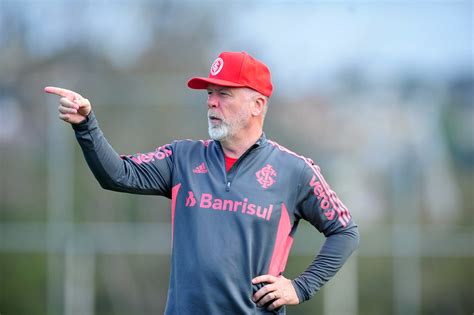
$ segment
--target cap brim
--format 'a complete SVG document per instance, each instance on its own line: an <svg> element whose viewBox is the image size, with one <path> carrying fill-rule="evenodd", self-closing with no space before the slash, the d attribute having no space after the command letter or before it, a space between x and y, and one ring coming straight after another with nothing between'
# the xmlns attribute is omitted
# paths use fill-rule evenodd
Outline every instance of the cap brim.
<svg viewBox="0 0 474 315"><path fill-rule="evenodd" d="M187 84L189 88L194 89L207 89L207 88L209 84L213 84L221 86L236 87L244 87L244 85L224 80L212 78L202 77L194 77L189 80Z"/></svg>

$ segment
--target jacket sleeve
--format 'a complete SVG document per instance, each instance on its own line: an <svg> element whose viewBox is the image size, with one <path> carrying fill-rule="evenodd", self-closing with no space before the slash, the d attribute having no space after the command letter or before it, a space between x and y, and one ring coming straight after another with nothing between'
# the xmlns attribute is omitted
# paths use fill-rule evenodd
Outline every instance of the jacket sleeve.
<svg viewBox="0 0 474 315"><path fill-rule="evenodd" d="M99 126L96 117L92 111L83 123L72 125L77 139L82 150L87 163L97 180L104 189L137 194L153 194L162 195L170 198L171 194L172 178L175 144L161 146L148 153L123 156L119 155L112 147L105 138Z"/></svg>
<svg viewBox="0 0 474 315"><path fill-rule="evenodd" d="M308 221L327 237L317 256L304 272L292 281L297 293L300 303L309 299L339 270L359 244L359 234L357 226L353 220L347 208L339 199L336 194L329 186L322 175L318 166L309 161L302 171L297 200L296 215L298 219L302 218Z"/></svg>

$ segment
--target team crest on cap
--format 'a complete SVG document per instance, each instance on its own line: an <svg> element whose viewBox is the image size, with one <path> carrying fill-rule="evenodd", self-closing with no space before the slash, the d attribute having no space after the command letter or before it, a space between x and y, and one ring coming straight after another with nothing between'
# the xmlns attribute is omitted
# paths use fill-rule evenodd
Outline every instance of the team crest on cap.
<svg viewBox="0 0 474 315"><path fill-rule="evenodd" d="M222 70L224 63L223 59L219 57L213 63L211 67L210 74L214 76L216 75Z"/></svg>

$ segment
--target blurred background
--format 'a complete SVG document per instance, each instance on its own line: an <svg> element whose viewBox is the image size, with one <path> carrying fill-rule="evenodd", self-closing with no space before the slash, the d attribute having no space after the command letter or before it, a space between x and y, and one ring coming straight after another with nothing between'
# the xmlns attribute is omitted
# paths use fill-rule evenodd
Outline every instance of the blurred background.
<svg viewBox="0 0 474 315"><path fill-rule="evenodd" d="M43 93L43 86L54 85L72 89L90 99L104 133L120 154L147 152L176 138L207 139L206 93L186 88L188 77L207 74L210 65L222 50L247 51L270 66L275 87L266 121L266 136L295 151L316 160L334 190L350 209L361 230L361 246L340 272L310 301L287 309L289 314L472 314L474 310L474 115L473 2L452 0L378 1L163 1L16 1L0 0L0 315L37 314L160 314L164 311L169 277L170 245L170 202L166 198L115 193L101 189L88 169L70 126L57 119L58 98ZM325 238L308 224L301 224L284 276L294 278L311 262Z"/></svg>

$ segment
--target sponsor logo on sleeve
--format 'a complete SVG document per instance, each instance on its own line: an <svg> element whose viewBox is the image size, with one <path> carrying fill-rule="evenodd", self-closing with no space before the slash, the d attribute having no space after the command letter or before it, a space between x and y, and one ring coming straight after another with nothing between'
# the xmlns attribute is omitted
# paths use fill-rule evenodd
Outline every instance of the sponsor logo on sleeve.
<svg viewBox="0 0 474 315"><path fill-rule="evenodd" d="M314 174L308 185L313 189L314 196L315 195L319 202L319 205L323 212L323 213L328 220L333 220L337 215L340 222L343 227L344 227L349 223L350 219L350 215L346 207L342 203L339 199L334 191L332 191L322 177L320 179Z"/></svg>
<svg viewBox="0 0 474 315"><path fill-rule="evenodd" d="M144 163L148 163L152 162L156 160L162 160L172 155L172 151L167 144L166 146L161 146L155 149L155 151L147 153L138 153L134 155L130 155L126 156L128 157L133 161L138 164Z"/></svg>
<svg viewBox="0 0 474 315"><path fill-rule="evenodd" d="M316 180L316 176L313 175L309 185L313 188L313 191L317 198L320 202L320 206L323 210L327 210L330 206L330 202L328 197L321 183L321 182Z"/></svg>
<svg viewBox="0 0 474 315"><path fill-rule="evenodd" d="M331 209L332 210L326 210L325 209L324 214L329 221L334 219L335 215L335 211Z"/></svg>

